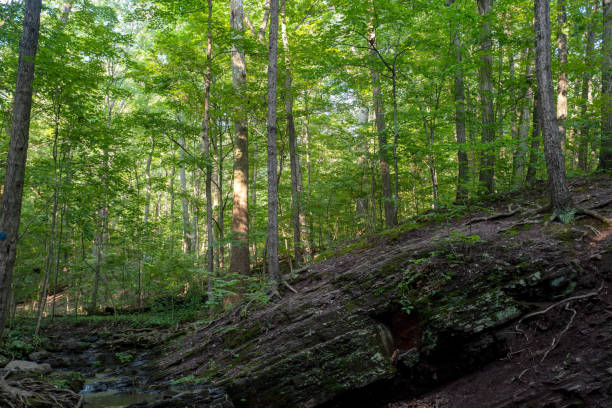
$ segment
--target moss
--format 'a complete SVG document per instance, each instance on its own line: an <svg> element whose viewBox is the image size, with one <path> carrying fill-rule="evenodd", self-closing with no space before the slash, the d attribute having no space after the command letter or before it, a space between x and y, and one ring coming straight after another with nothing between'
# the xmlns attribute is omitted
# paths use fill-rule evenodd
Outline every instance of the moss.
<svg viewBox="0 0 612 408"><path fill-rule="evenodd" d="M226 329L223 338L224 343L227 347L231 348L235 348L246 343L250 340L256 337L260 334L261 328L261 324L256 321L252 326L244 328L245 327L240 327L232 326Z"/></svg>
<svg viewBox="0 0 612 408"><path fill-rule="evenodd" d="M59 388L65 389L69 389L75 392L79 392L83 387L84 383L84 379L82 375L77 372L65 371L57 371L51 373L44 379Z"/></svg>
<svg viewBox="0 0 612 408"><path fill-rule="evenodd" d="M553 236L560 241L566 243L573 244L574 241L578 239L583 235L583 231L575 227L562 224L552 224L545 230L545 234Z"/></svg>

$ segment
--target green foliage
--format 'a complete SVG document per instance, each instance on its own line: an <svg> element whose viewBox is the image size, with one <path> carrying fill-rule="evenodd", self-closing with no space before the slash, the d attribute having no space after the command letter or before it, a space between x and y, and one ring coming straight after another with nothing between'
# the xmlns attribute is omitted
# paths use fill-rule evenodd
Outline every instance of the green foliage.
<svg viewBox="0 0 612 408"><path fill-rule="evenodd" d="M56 295L54 313L79 318L85 309L114 308L114 316L88 317L94 322L111 318L115 324L169 327L183 321L205 321L228 306L226 302L240 294L243 314L269 303L267 277L258 275L265 258L267 221L266 98L267 48L247 29L239 41L230 29L228 3L214 0L211 20L202 1L141 0L123 1L75 2L70 14L63 17L63 2L46 2L42 20L18 256L13 285L19 315L32 317L46 273L49 277L51 295ZM299 200L307 219L304 233L318 260L369 249L380 241L401 239L413 228L471 214L485 207L478 179L481 153L494 150L497 192L516 191L526 185L517 170L518 156L533 155L536 180L546 178L541 146L531 152L531 120L526 126L529 134L524 141L517 136L524 103L532 104L524 93L535 85L526 73L533 56L524 51L533 46L532 3L525 0L496 2L492 18L494 90L496 140L491 144L481 143L482 123L480 85L481 55L474 48L480 41L482 19L474 3L388 0L366 5L345 0L327 0L320 2L286 2L288 50L279 49L279 98L292 98L303 186ZM596 168L600 136L601 78L593 68L599 66L599 51L586 55L588 26L598 40L601 35L601 11L584 2L570 2L569 61L565 68L572 83L565 150L568 172L582 174ZM246 104L249 129L249 237L253 274L247 277L227 273L232 239L233 124L238 105ZM0 130L9 129L22 13L20 2L1 2L0 7ZM293 220L287 113L278 112L279 158L280 252L284 274L298 268L293 259ZM393 199L399 210L400 226L384 231L379 149L397 153L398 197ZM213 189L214 272L207 270L204 184L206 165L212 165ZM375 121L360 118L361 109L372 111L372 73L379 74L388 145L379 146ZM460 249L483 242L477 235L454 234L443 240L437 254L454 263L462 263ZM238 96L233 87L230 63L232 43L246 50L249 74L244 92ZM464 76L467 143L456 143L454 81L459 73ZM212 72L210 102L211 159L207 162L201 150L205 75L208 66ZM469 163L468 200L456 203L458 150L467 153ZM260 0L247 4L250 21L262 20L266 4ZM450 37L458 29L462 59L457 61ZM374 56L366 35L375 28L377 49ZM209 28L213 39L211 61L205 55ZM581 94L584 78L590 80L591 97ZM570 222L575 214L557 214L562 223ZM8 151L8 138L0 138L0 152ZM584 167L578 168L579 156L586 152ZM562 69L553 58L554 76ZM290 73L293 88L284 89ZM147 312L123 315L127 309ZM187 249L187 240L200 245ZM96 304L90 305L97 286Z"/></svg>
<svg viewBox="0 0 612 408"><path fill-rule="evenodd" d="M129 352L117 352L116 354L115 352L115 357L123 364L132 362L134 359L134 355Z"/></svg>

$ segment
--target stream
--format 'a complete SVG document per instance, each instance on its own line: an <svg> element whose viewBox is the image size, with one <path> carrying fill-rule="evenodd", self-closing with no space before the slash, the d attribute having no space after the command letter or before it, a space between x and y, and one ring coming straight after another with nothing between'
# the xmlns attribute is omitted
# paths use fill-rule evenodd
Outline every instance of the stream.
<svg viewBox="0 0 612 408"><path fill-rule="evenodd" d="M98 339L80 352L68 351L58 353L60 358L69 359L71 363L67 370L78 372L83 375L85 382L83 388L79 393L84 396L84 408L115 408L126 407L132 404L144 402L152 402L161 398L159 391L147 389L146 383L149 377L147 370L147 365L153 358L149 351L125 351L121 352L107 349L103 339Z"/></svg>
<svg viewBox="0 0 612 408"><path fill-rule="evenodd" d="M172 382L170 378L152 382L154 363L160 351L159 346L167 341L169 332L162 329L122 329L109 328L98 330L82 326L59 325L52 328L47 335L51 346L49 351L41 350L30 355L30 360L40 363L48 363L54 371L49 375L58 374L60 378L68 379L70 386L63 386L74 390L83 396L84 408L164 408L170 406L180 407L217 408L233 408L234 406L224 389L187 375L180 381Z"/></svg>

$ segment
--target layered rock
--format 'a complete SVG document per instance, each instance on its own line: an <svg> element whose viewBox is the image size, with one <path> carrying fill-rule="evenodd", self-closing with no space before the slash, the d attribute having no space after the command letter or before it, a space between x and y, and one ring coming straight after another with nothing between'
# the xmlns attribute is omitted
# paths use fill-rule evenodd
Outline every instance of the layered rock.
<svg viewBox="0 0 612 408"><path fill-rule="evenodd" d="M559 299L575 290L577 281L589 274L594 282L609 273L609 266L592 260L611 249L609 239L599 239L586 227L549 226L529 213L529 219L519 214L478 223L458 222L451 228L407 226L354 246L350 253L312 266L290 282L299 293L289 293L256 311L250 303L175 344L174 351L159 361L159 378L193 375L225 387L237 407L334 407L366 402L370 395L379 405L390 391L416 395L447 379L496 359L504 352L508 326L543 302Z"/></svg>

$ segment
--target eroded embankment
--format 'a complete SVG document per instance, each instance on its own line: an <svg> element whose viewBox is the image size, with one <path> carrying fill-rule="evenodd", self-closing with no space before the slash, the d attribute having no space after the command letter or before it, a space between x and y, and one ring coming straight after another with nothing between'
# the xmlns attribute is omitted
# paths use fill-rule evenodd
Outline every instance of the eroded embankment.
<svg viewBox="0 0 612 408"><path fill-rule="evenodd" d="M554 362L568 342L580 340L568 335L579 326L567 318L579 319L582 308L598 308L597 316L603 323L590 330L602 352L610 353L608 324L607 287L610 283L612 229L593 218L580 218L572 225L546 224L548 214L537 211L547 199L542 191L532 190L531 195L495 202L489 210L436 224L407 226L354 245L350 252L309 267L289 282L299 293L289 292L260 311L244 306L173 344L166 356L157 362L160 379L194 376L224 386L238 407L319 407L382 406L390 402L405 400L400 406L416 406L410 400L425 395L452 381L496 364L515 364L525 350L530 359ZM586 208L597 208L603 215L611 216L612 179L607 175L573 182L574 200ZM432 406L513 406L509 395L498 395L488 377L479 380L489 388L487 404L465 404L471 398L467 390L463 401L452 394L432 394ZM538 372L538 364L532 364L506 379L491 377L492 382L508 381L520 385ZM591 293L585 297L561 304L543 315L524 317L564 298ZM601 398L607 398L610 381L597 366ZM536 328L550 319L547 329Z"/></svg>

